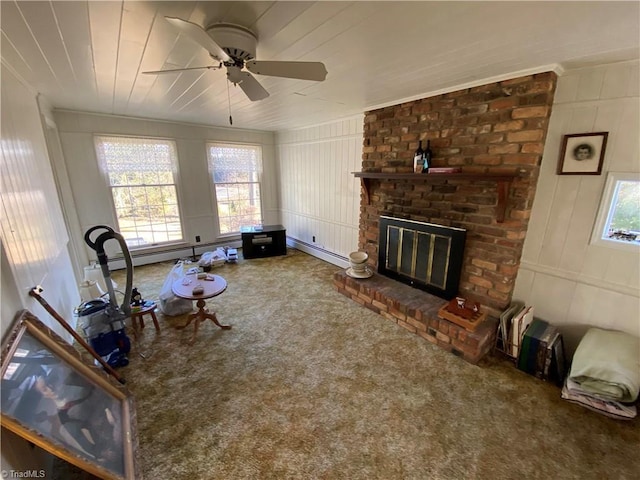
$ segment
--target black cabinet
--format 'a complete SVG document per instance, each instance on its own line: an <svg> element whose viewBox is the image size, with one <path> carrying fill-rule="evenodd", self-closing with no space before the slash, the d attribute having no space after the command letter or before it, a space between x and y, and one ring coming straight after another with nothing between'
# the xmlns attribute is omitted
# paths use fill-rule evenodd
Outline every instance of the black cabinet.
<svg viewBox="0 0 640 480"><path fill-rule="evenodd" d="M241 231L243 255L245 259L282 255L286 255L286 229L281 225L265 225L261 227L242 227Z"/></svg>

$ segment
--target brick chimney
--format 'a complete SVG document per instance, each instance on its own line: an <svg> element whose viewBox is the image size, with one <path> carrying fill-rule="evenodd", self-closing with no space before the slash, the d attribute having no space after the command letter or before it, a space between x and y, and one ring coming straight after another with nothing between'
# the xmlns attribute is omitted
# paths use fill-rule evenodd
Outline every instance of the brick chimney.
<svg viewBox="0 0 640 480"><path fill-rule="evenodd" d="M557 80L555 73L547 72L484 85L367 112L365 116L362 172L408 173L413 171L413 156L420 140L430 140L433 153L432 167L460 167L463 173L480 174L515 174L507 193L505 220L499 223L497 216L498 189L495 181L483 179L481 175L474 179L437 178L434 174L423 180L398 180L376 179L369 181L369 204L361 195L359 249L366 251L375 263L378 257L379 217L382 215L467 229L467 238L459 289L461 295L482 304L495 316L510 304L532 206Z"/></svg>

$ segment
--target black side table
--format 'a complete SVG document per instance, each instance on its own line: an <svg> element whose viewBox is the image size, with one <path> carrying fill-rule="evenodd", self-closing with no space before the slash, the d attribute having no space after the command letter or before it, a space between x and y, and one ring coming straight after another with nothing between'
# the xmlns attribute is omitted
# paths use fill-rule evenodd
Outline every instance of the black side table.
<svg viewBox="0 0 640 480"><path fill-rule="evenodd" d="M263 226L241 227L241 231L243 255L245 259L265 257L282 255L286 255L286 229L281 225L265 225Z"/></svg>

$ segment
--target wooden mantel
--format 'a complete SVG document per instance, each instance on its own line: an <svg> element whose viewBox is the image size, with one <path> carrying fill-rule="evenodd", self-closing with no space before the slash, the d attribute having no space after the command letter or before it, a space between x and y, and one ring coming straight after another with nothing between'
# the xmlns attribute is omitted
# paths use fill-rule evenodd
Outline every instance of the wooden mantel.
<svg viewBox="0 0 640 480"><path fill-rule="evenodd" d="M370 193L369 191L371 179L383 180L400 180L428 182L435 179L468 180L496 181L498 197L497 206L496 219L498 223L502 223L505 217L507 196L512 179L518 175L515 173L505 173L501 174L483 173L464 173L460 172L452 173L396 173L374 172L353 172L354 176L361 179L361 183L365 196L366 203L370 204Z"/></svg>

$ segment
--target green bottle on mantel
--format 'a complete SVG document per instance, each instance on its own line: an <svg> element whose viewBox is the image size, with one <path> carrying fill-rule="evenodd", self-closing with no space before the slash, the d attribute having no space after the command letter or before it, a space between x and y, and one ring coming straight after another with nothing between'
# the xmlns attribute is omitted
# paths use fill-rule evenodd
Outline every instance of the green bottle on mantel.
<svg viewBox="0 0 640 480"><path fill-rule="evenodd" d="M424 150L423 152L422 145L422 140L420 140L419 145L415 152L414 157L414 173L418 173L422 172L423 166L422 161L423 163Z"/></svg>
<svg viewBox="0 0 640 480"><path fill-rule="evenodd" d="M427 144L426 148L423 152L422 157L422 173L428 173L430 165L432 160L432 156L433 154L431 149L430 148L430 140L427 140Z"/></svg>

